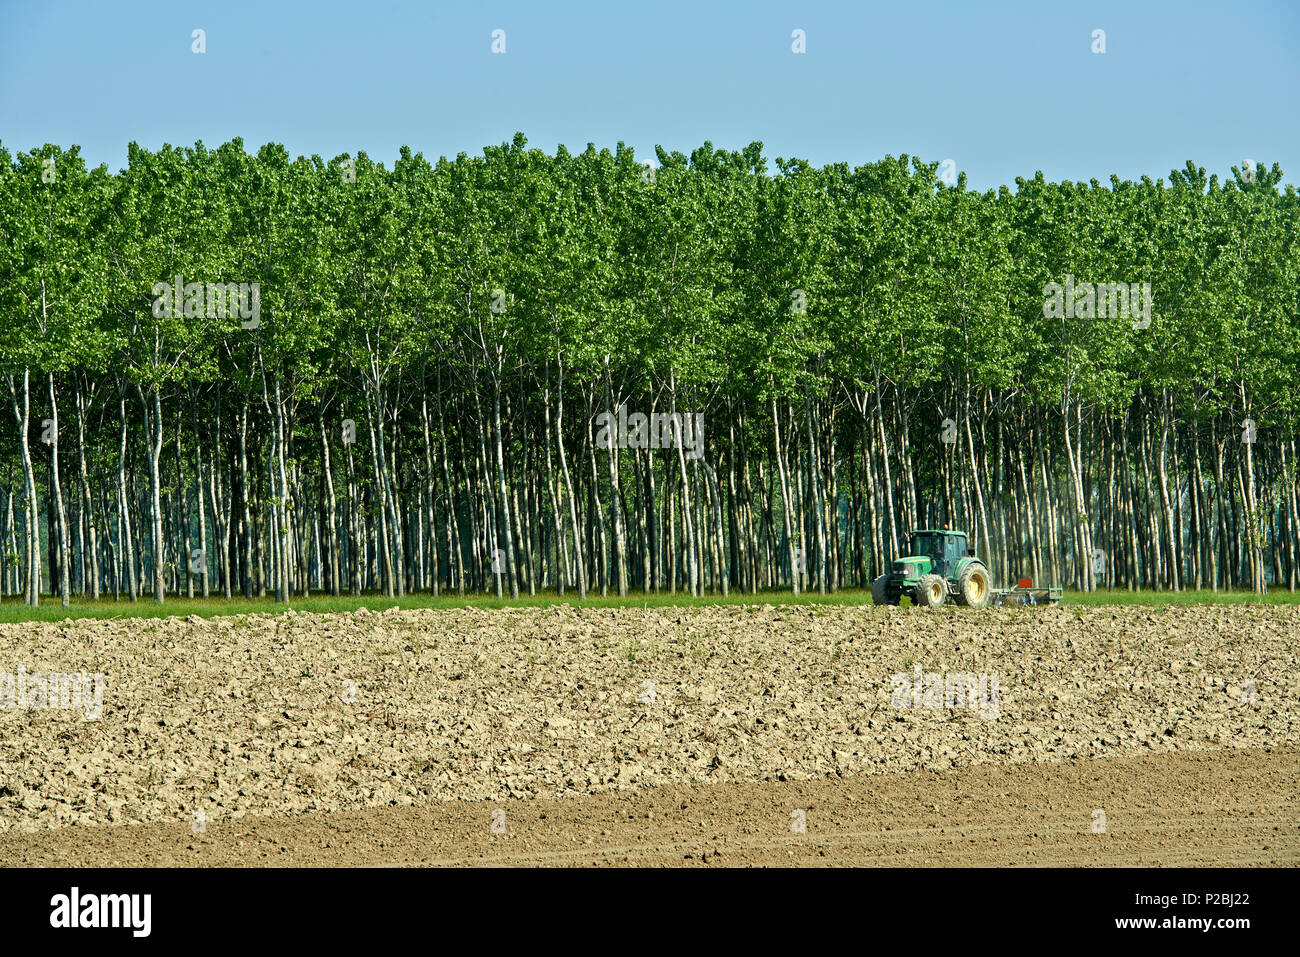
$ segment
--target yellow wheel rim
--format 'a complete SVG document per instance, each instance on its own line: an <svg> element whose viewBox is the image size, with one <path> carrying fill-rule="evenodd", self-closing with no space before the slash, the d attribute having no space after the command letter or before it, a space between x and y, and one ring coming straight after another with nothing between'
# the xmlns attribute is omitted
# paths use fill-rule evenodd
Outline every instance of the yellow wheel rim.
<svg viewBox="0 0 1300 957"><path fill-rule="evenodd" d="M987 583L985 577L981 574L977 573L972 575L970 582L970 601L977 603L982 602L986 596L987 592Z"/></svg>
<svg viewBox="0 0 1300 957"><path fill-rule="evenodd" d="M930 599L933 604L938 604L942 602L943 598L943 591L942 584L938 582L933 582L929 590Z"/></svg>

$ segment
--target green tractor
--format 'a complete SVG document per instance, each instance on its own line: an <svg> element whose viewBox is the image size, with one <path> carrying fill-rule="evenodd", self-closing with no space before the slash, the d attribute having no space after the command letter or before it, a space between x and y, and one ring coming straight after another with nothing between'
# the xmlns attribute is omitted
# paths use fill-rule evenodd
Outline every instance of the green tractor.
<svg viewBox="0 0 1300 957"><path fill-rule="evenodd" d="M908 555L895 561L891 572L874 580L872 591L874 605L898 604L904 595L910 597L915 605L930 608L939 607L951 600L960 605L978 608L987 606L995 597L991 572L968 546L966 532L944 529L940 530L914 530L909 536Z"/></svg>

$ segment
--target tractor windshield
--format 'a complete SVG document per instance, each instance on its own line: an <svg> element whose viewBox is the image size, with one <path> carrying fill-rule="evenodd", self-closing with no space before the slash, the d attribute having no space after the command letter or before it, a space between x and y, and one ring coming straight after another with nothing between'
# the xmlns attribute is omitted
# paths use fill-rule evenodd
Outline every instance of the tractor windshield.
<svg viewBox="0 0 1300 957"><path fill-rule="evenodd" d="M942 536L936 536L929 533L919 533L914 535L912 540L911 555L929 556L942 551ZM938 538L938 543L934 540Z"/></svg>

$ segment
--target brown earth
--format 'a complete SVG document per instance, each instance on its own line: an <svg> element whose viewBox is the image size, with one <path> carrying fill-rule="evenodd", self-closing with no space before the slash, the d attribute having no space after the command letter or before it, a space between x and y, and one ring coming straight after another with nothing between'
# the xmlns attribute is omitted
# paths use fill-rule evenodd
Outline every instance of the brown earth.
<svg viewBox="0 0 1300 957"><path fill-rule="evenodd" d="M0 673L102 672L103 712L6 707L0 684L0 864L88 860L129 863L691 862L713 844L729 863L835 862L840 863L1283 863L1296 861L1300 608L1279 606L1115 607L967 611L821 606L602 609L543 608L0 624ZM949 676L948 696L902 691L917 669ZM955 696L951 676L981 679L979 702ZM506 835L493 835L482 817L488 807L506 810ZM808 834L790 836L790 812L803 809ZM1091 813L1105 808L1107 834L1091 834ZM194 811L205 814L205 834L190 834Z"/></svg>
<svg viewBox="0 0 1300 957"><path fill-rule="evenodd" d="M726 783L499 802L456 801L212 823L199 836L181 822L52 830L0 836L0 865L9 866L1227 866L1298 866L1300 857L1300 750L1171 754L1042 765L988 765L940 772L918 771L829 781ZM493 811L504 811L504 834L492 833ZM805 834L793 833L793 811L804 811Z"/></svg>

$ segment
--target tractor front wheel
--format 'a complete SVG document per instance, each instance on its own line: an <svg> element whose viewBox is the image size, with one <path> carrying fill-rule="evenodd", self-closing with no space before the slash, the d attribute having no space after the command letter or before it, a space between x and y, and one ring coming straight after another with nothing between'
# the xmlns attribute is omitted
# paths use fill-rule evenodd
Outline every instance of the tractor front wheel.
<svg viewBox="0 0 1300 957"><path fill-rule="evenodd" d="M938 575L929 574L922 577L915 590L913 600L916 605L927 608L937 608L944 604L946 597L946 587L944 579Z"/></svg>
<svg viewBox="0 0 1300 957"><path fill-rule="evenodd" d="M873 581L872 590L873 605L883 605L887 604L898 605L897 598L891 601L889 597L888 586L889 575L881 575Z"/></svg>
<svg viewBox="0 0 1300 957"><path fill-rule="evenodd" d="M989 603L992 591L990 573L985 566L975 561L970 561L962 571L957 581L956 598L959 604L975 608L983 608Z"/></svg>

